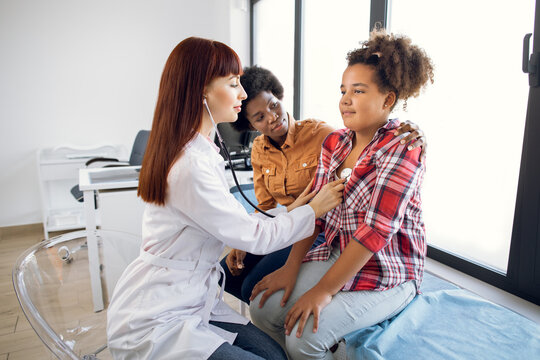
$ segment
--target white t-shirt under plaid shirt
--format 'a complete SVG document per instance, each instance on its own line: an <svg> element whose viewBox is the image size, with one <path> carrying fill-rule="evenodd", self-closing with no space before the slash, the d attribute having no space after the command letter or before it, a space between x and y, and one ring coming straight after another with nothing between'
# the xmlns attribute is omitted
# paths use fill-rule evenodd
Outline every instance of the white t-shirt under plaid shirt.
<svg viewBox="0 0 540 360"><path fill-rule="evenodd" d="M341 253L351 240L357 241L375 254L356 275L346 283L342 290L347 291L370 290L380 291L392 288L410 280L415 280L418 288L422 279L426 250L424 225L422 217L420 190L424 172L424 165L419 160L421 150L418 148L408 151L407 144L400 144L400 140L406 135L394 136L394 131L399 124L398 118L389 121L377 131L372 141L362 152L345 187L343 203L316 221L325 233L326 242L308 252L303 262L327 260L333 246L340 246ZM325 184L337 178L336 171L351 151L354 132L346 128L331 133L324 141L312 189L318 190Z"/></svg>

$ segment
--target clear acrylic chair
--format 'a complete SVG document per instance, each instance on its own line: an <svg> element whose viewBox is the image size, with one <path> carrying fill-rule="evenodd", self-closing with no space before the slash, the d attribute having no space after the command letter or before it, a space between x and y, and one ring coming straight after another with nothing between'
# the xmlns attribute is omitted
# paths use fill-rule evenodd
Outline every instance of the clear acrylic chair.
<svg viewBox="0 0 540 360"><path fill-rule="evenodd" d="M39 337L55 356L60 359L113 359L107 348L106 325L106 309L96 313L93 308L85 230L61 235L42 242L30 248L20 255L15 264L12 275L15 291L24 314ZM104 301L106 305L119 276L125 268L138 254L141 240L139 236L118 232L97 230Z"/></svg>

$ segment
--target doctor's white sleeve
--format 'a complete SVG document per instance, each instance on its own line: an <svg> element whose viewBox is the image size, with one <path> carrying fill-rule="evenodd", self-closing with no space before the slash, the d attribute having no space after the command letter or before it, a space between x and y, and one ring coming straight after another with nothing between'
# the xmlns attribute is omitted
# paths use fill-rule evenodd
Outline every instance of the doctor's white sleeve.
<svg viewBox="0 0 540 360"><path fill-rule="evenodd" d="M288 212L283 207L269 210L276 218L261 217L259 213L251 216L229 191L221 179L220 169L204 159L194 159L188 156L183 167L173 167L169 175L168 200L172 206L178 209L202 229L228 246L255 254L266 254L286 247L313 234L315 223L315 213L309 205L305 205Z"/></svg>

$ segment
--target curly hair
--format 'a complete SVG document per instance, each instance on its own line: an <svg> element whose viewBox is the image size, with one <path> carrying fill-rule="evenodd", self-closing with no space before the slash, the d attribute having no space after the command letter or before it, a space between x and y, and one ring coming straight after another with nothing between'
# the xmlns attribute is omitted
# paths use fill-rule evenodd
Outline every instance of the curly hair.
<svg viewBox="0 0 540 360"><path fill-rule="evenodd" d="M284 89L281 83L273 73L266 69L256 65L254 66L244 68L243 73L240 78L240 81L247 94L247 100L242 102L241 111L238 115L237 121L232 124L235 129L239 131L245 131L250 130L250 123L246 116L246 108L250 101L259 95L262 91L268 91L281 101L283 99Z"/></svg>
<svg viewBox="0 0 540 360"><path fill-rule="evenodd" d="M424 50L417 46L412 44L410 38L402 35L387 34L384 30L375 30L371 32L369 40L362 43L362 48L356 49L349 52L346 58L349 66L357 64L363 64L371 66L375 69L375 79L373 79L382 92L394 91L398 100L404 100L406 105L406 100L411 97L417 97L429 80L432 84L434 80L433 72L434 68L433 63ZM392 110L397 102L397 101L392 105Z"/></svg>

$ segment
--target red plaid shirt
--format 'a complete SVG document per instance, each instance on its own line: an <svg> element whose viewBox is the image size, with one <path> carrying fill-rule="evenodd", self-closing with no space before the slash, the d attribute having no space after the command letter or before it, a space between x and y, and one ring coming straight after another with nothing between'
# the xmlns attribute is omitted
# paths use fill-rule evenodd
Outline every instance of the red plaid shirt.
<svg viewBox="0 0 540 360"><path fill-rule="evenodd" d="M343 203L316 222L325 232L326 242L308 252L303 262L328 260L333 245L339 244L341 253L352 239L358 242L375 254L356 275L345 284L342 290L347 291L370 290L380 291L392 288L410 280L416 280L418 289L422 278L426 251L424 223L422 217L420 190L425 167L419 162L420 148L408 151L407 144L402 145L398 142L405 136L394 136L393 131L399 124L399 120L393 118L377 131L372 141L362 152L345 187ZM333 132L324 140L313 187L317 190L330 181L336 179L336 171L352 150L353 130L342 129Z"/></svg>

